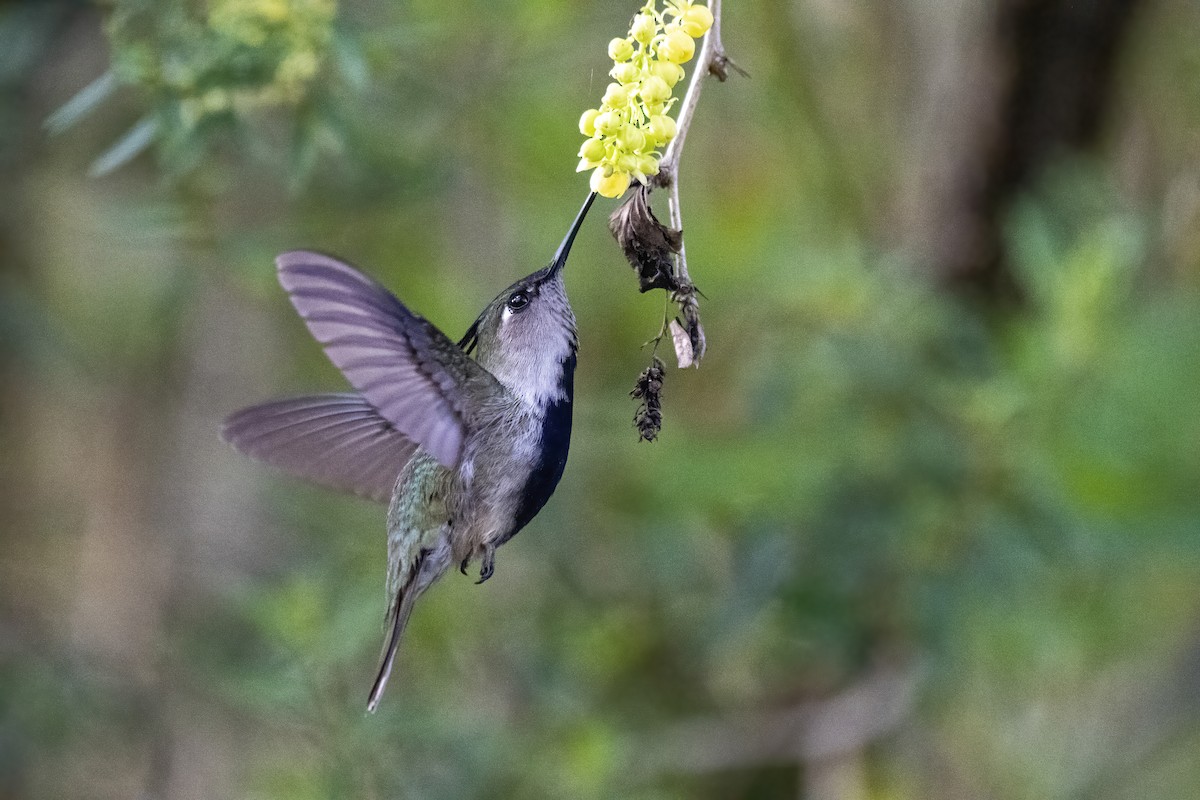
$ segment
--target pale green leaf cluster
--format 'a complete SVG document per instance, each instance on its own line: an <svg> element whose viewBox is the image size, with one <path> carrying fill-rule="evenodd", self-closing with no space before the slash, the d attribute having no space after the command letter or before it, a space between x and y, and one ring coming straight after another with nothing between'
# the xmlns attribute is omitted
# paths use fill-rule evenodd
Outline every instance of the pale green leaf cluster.
<svg viewBox="0 0 1200 800"><path fill-rule="evenodd" d="M210 0L199 14L179 7L180 24L161 31L148 24L140 2L119 3L110 21L110 34L119 46L115 66L119 79L167 93L178 101L178 112L185 123L194 124L207 115L263 106L293 105L302 100L327 55L337 0Z"/></svg>
<svg viewBox="0 0 1200 800"><path fill-rule="evenodd" d="M337 0L209 0L200 4L177 0L116 0L106 22L111 46L111 69L76 95L47 120L47 128L56 133L71 127L102 104L120 87L132 87L149 97L151 109L93 163L92 174L112 172L155 144L176 172L187 172L197 154L196 145L212 139L210 133L250 114L267 109L299 109L311 102L320 74L332 54Z"/></svg>

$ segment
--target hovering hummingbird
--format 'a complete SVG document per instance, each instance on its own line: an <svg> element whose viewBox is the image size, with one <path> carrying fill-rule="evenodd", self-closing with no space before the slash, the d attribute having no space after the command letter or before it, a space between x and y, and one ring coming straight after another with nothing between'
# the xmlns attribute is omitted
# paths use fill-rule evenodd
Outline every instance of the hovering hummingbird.
<svg viewBox="0 0 1200 800"><path fill-rule="evenodd" d="M226 419L222 437L243 453L320 484L381 501L388 501L388 631L377 676L369 693L368 710L375 711L390 675L399 643L417 598L455 563L464 574L472 560L480 561L479 583L493 575L496 549L528 524L548 500L560 480L568 457L577 348L576 322L564 288L563 271L571 245L596 195L590 193L549 265L512 284L489 303L457 344L370 278L338 259L305 250L285 253L277 258L279 280L309 329L356 391L281 399L243 409Z"/></svg>

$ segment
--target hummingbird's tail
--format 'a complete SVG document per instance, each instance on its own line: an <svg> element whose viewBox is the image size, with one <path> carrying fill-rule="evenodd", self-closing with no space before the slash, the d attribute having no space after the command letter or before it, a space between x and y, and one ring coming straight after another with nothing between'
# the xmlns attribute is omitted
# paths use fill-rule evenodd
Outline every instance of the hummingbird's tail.
<svg viewBox="0 0 1200 800"><path fill-rule="evenodd" d="M421 550L407 580L400 585L389 611L388 626L388 636L382 653L380 666L369 695L367 709L370 714L376 711L391 674L399 645L416 601L429 586L444 574L450 563L450 546L444 538L431 548Z"/></svg>
<svg viewBox="0 0 1200 800"><path fill-rule="evenodd" d="M367 708L369 714L376 711L391 674L399 644L410 617L416 598L420 593L416 582L420 571L419 565L411 582L400 588L391 609L388 637L384 648L379 669L370 691Z"/></svg>
<svg viewBox="0 0 1200 800"><path fill-rule="evenodd" d="M430 585L444 574L450 563L450 550L448 542L444 539L432 548L421 550L408 578L400 586L389 611L388 626L389 632L381 657L381 663L369 695L367 711L371 713L376 711L391 674L399 645L417 599Z"/></svg>

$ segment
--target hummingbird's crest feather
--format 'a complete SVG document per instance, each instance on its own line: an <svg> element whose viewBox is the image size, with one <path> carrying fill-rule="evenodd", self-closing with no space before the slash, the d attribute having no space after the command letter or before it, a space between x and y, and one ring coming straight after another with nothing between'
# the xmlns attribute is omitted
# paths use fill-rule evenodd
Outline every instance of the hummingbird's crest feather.
<svg viewBox="0 0 1200 800"><path fill-rule="evenodd" d="M330 359L383 418L449 468L457 464L465 435L476 414L470 399L483 395L496 381L430 322L410 311L387 290L346 263L325 255L304 251L283 253L277 260L280 281L316 339L321 343ZM469 390L469 384L479 384L476 391Z"/></svg>
<svg viewBox="0 0 1200 800"><path fill-rule="evenodd" d="M335 393L274 400L240 410L226 419L221 432L223 438L244 454L273 465L293 475L333 489L350 492L379 502L388 502L397 477L418 446L400 432L360 395L352 393Z"/></svg>

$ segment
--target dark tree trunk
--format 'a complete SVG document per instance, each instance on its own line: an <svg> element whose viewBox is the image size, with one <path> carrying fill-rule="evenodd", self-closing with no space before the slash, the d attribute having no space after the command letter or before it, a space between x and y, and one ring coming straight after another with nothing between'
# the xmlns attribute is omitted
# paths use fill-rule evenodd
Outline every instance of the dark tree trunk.
<svg viewBox="0 0 1200 800"><path fill-rule="evenodd" d="M934 140L942 153L928 155L943 162L918 191L933 192L918 211L916 248L946 286L990 302L1015 298L1015 286L1002 239L1003 217L1015 197L1038 178L1043 168L1060 154L1086 150L1098 141L1112 98L1116 63L1139 0L998 0L961 55L963 89L947 92L943 73L940 90L935 79L926 101L935 108L951 93L951 102L935 113Z"/></svg>

